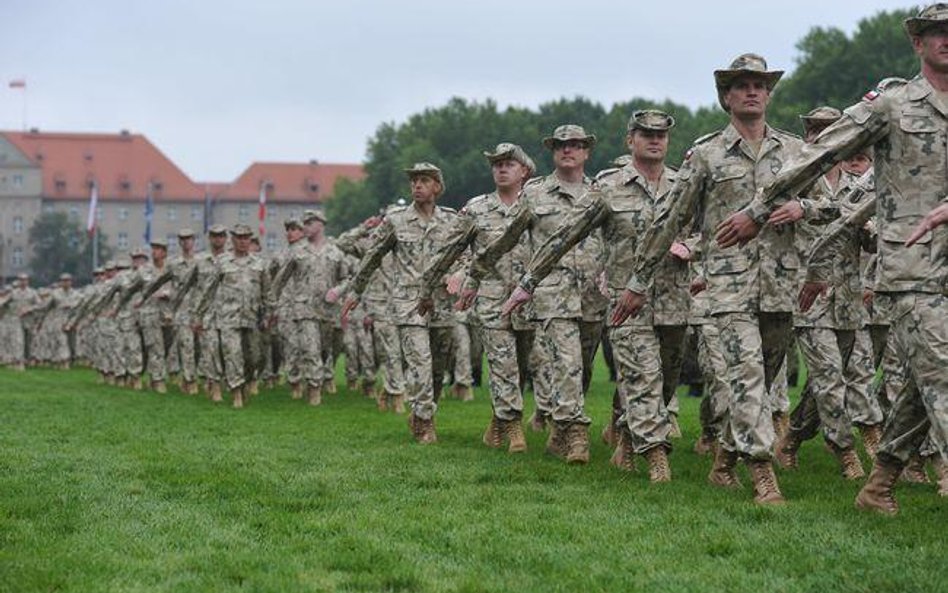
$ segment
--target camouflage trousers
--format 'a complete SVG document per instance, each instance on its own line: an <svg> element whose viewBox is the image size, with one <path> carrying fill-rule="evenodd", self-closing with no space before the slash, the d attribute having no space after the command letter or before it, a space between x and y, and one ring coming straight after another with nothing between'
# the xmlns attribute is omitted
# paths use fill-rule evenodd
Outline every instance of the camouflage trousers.
<svg viewBox="0 0 948 593"><path fill-rule="evenodd" d="M207 380L218 382L222 380L223 376L223 363L222 359L220 335L216 328L212 329L207 329L199 335L199 343L200 349L198 363L199 373Z"/></svg>
<svg viewBox="0 0 948 593"><path fill-rule="evenodd" d="M603 325L601 321L590 322L573 319L554 318L542 321L537 331L538 345L543 349L542 358L542 365L549 374L550 381L549 385L552 398L552 408L551 415L554 421L568 423L580 423L587 424L591 422L585 411L585 393L591 379L593 358L600 342Z"/></svg>
<svg viewBox="0 0 948 593"><path fill-rule="evenodd" d="M726 360L724 355L720 338L720 333L716 325L711 322L695 326L698 337L698 362L706 389L699 412L701 426L704 433L713 436L719 436L723 434L726 421L730 397L730 385L727 379L728 374Z"/></svg>
<svg viewBox="0 0 948 593"><path fill-rule="evenodd" d="M786 348L792 328L791 313L727 313L715 315L714 319L719 331L727 368L730 391L727 420L722 440L725 449L732 450L745 457L756 459L771 459L775 437L771 404L768 391L786 355Z"/></svg>
<svg viewBox="0 0 948 593"><path fill-rule="evenodd" d="M195 334L188 323L177 323L174 328L174 332L169 359L175 361L177 370L185 382L194 382L197 378L197 355ZM175 368L169 361L169 371Z"/></svg>
<svg viewBox="0 0 948 593"><path fill-rule="evenodd" d="M9 349L9 362L13 364L18 364L26 362L26 357L25 334L22 325L19 320L15 320L9 326L8 338L10 342L4 347Z"/></svg>
<svg viewBox="0 0 948 593"><path fill-rule="evenodd" d="M628 428L634 451L639 454L660 446L670 449L669 435L671 426L663 398L663 366L660 354L661 350L659 335L657 329L650 326L628 324L608 328L617 372L617 389L622 405L622 415L618 421Z"/></svg>
<svg viewBox="0 0 948 593"><path fill-rule="evenodd" d="M260 342L257 330L253 328L228 327L218 329L217 331L221 352L225 380L228 388L233 390L255 378L260 365L261 354L260 349Z"/></svg>
<svg viewBox="0 0 948 593"><path fill-rule="evenodd" d="M69 362L71 358L69 342L69 333L52 327L49 336L50 338L49 351L50 362L59 363Z"/></svg>
<svg viewBox="0 0 948 593"><path fill-rule="evenodd" d="M142 320L141 325L143 348L148 373L152 381L166 381L167 375L165 340L165 328L157 318L147 318Z"/></svg>
<svg viewBox="0 0 948 593"><path fill-rule="evenodd" d="M361 379L371 381L375 378L376 368L372 333L364 328L362 320L351 320L344 330L344 343L347 362L346 366L347 380L351 382Z"/></svg>
<svg viewBox="0 0 948 593"><path fill-rule="evenodd" d="M324 376L321 341L322 337L319 321L315 319L301 319L289 321L280 321L280 333L283 339L284 366L288 382L292 384L305 384L314 387L321 386Z"/></svg>
<svg viewBox="0 0 948 593"><path fill-rule="evenodd" d="M846 386L846 396L845 400L846 410L852 423L856 425L867 426L881 424L885 418L879 402L872 392L872 387L875 377L871 339L869 332L865 330L859 330L855 332L853 349L850 358L843 375L843 379Z"/></svg>
<svg viewBox="0 0 948 593"><path fill-rule="evenodd" d="M790 409L788 378L788 363L790 356L788 355L778 370L768 390L768 395L772 412L776 412L787 413Z"/></svg>
<svg viewBox="0 0 948 593"><path fill-rule="evenodd" d="M142 374L144 365L143 342L141 331L137 324L120 321L118 327L122 345L121 368L117 374L120 375L138 376Z"/></svg>
<svg viewBox="0 0 948 593"><path fill-rule="evenodd" d="M453 375L454 383L470 387L473 383L472 362L472 328L469 324L458 322L454 326L454 340L455 346L453 360Z"/></svg>
<svg viewBox="0 0 948 593"><path fill-rule="evenodd" d="M386 393L399 396L405 392L402 354L396 326L376 317L373 321L372 330L374 339L376 360L384 372L384 388Z"/></svg>
<svg viewBox="0 0 948 593"><path fill-rule="evenodd" d="M897 353L906 370L906 380L896 397L886 422L878 454L896 459L904 465L910 456L921 448L927 436L931 439L931 449L939 453L944 460L948 460L948 325L945 321L945 313L948 309L948 295L913 293L902 293L892 296L891 332Z"/></svg>
<svg viewBox="0 0 948 593"><path fill-rule="evenodd" d="M524 383L522 370L529 368L531 358L533 358L535 332L531 330L519 330L488 328L483 328L482 333L488 364L489 385L494 416L504 420L512 420L523 413L523 401L522 388ZM534 389L536 389L536 379L534 379Z"/></svg>
<svg viewBox="0 0 948 593"><path fill-rule="evenodd" d="M662 368L662 394L664 406L668 413L677 416L679 412L679 404L676 391L679 384L684 356L686 325L655 325L654 329L658 338L660 350L660 357Z"/></svg>
<svg viewBox="0 0 948 593"><path fill-rule="evenodd" d="M844 449L853 447L852 423L846 411L846 386L842 376L849 366L855 340L855 332L828 328L806 327L796 329L797 340L808 369L807 381L800 401L791 414L791 432L801 441L814 437L821 424L826 441Z"/></svg>
<svg viewBox="0 0 948 593"><path fill-rule="evenodd" d="M422 419L430 419L435 415L450 352L453 345L453 327L396 326L404 360L405 393L415 416Z"/></svg>

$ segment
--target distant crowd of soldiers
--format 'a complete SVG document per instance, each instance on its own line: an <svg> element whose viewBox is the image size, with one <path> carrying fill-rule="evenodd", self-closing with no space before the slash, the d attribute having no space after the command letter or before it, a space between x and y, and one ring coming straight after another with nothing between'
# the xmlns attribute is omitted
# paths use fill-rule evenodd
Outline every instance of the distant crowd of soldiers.
<svg viewBox="0 0 948 593"><path fill-rule="evenodd" d="M893 492L897 479L928 483L927 465L933 466L939 495L948 495L948 234L948 120L948 4L933 4L904 23L922 68L913 80L888 78L846 111L823 105L801 116L804 138L767 126L765 108L781 75L756 54L744 54L714 74L718 100L731 119L727 128L697 139L678 171L664 163L675 118L658 110L636 111L624 132L629 154L591 179L584 168L597 139L575 123L558 126L542 145L553 154L554 172L537 178L535 164L522 147L506 141L483 153L496 186L458 211L436 205L447 184L439 166L423 161L406 169L412 203L394 206L334 239L323 236L325 218L318 209L284 221L288 247L274 258L263 258L247 225L210 227L208 253L194 253L194 232L179 232L180 255L166 262L167 244L153 240L150 260L142 250L95 270L95 283L78 293L65 275L56 289L34 294L23 278L0 294L0 338L6 363L22 368L26 353L67 368L73 338L75 353L100 371L104 382L140 388L146 371L153 389L164 393L169 374L177 375L182 391L196 394L201 383L215 402L228 390L237 409L281 373L295 398L319 405L325 392L334 391L335 357L345 351L347 384L377 399L379 410L409 411L409 431L420 444L437 442L435 418L446 374L454 374L455 395L471 398L471 343L481 343L488 365L492 413L482 443L514 453L528 449L522 426L550 432L545 451L573 464L589 462L589 424L585 403L596 352L605 337L617 377L612 411L601 437L615 449L609 462L628 472L644 457L652 483L672 480L668 454L678 430L676 396L687 337L695 339L705 388L696 453L713 455L710 484L740 489L736 464L746 463L759 505L784 503L772 462L794 470L801 444L821 432L845 479L865 479L854 436L857 432L874 466L855 504L891 515L899 510ZM802 397L793 411L786 396L787 352L794 336L809 373ZM529 382L535 401L532 417L524 421L524 392Z"/></svg>

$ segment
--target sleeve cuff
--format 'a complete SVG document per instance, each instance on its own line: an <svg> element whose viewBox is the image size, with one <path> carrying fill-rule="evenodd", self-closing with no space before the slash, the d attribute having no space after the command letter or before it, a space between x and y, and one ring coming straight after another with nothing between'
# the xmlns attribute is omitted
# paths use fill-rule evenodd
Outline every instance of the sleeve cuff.
<svg viewBox="0 0 948 593"><path fill-rule="evenodd" d="M531 274L525 273L521 278L519 282L519 287L532 295L535 291L538 284Z"/></svg>
<svg viewBox="0 0 948 593"><path fill-rule="evenodd" d="M633 274L632 276L626 285L626 289L631 291L635 293L644 295L648 293L650 288L649 284L642 281L637 275Z"/></svg>

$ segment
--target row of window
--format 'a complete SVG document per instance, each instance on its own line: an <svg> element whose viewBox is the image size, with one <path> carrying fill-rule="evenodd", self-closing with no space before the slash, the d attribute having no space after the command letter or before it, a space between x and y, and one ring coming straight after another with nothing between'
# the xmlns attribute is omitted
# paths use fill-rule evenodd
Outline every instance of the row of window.
<svg viewBox="0 0 948 593"><path fill-rule="evenodd" d="M200 205L191 205L190 210L190 221L203 221L204 208ZM250 218L251 208L248 204L240 204L238 208L238 221L245 222ZM164 206L166 219L170 221L178 220L177 206ZM130 212L128 207L121 207L116 210L118 220L123 221L128 219ZM267 207L267 219L276 220L280 214L278 206ZM74 220L79 220L80 209L77 205L69 208L69 216ZM98 206L96 213L96 219L101 223L104 219L104 210ZM289 217L299 217L301 212L297 209L291 209L288 214ZM55 212L53 204L45 204L44 211L48 213ZM142 217L145 217L145 208L141 207ZM256 212L256 206L253 211Z"/></svg>

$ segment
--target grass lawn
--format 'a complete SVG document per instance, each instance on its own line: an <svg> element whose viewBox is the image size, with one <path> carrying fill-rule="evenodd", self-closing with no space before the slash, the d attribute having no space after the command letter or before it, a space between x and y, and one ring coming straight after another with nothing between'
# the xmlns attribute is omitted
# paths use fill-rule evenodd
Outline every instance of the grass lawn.
<svg viewBox="0 0 948 593"><path fill-rule="evenodd" d="M809 442L801 451L801 471L778 473L789 505L776 509L755 507L746 470L742 470L743 492L722 491L706 485L710 461L690 452L698 431L698 400L682 400L683 437L671 457L674 482L651 487L644 470L626 475L608 465L609 450L597 439L611 399L611 387L599 367L589 401L594 435L590 465L571 468L542 454L545 435L528 433L529 453L515 457L483 447L479 439L491 412L484 388L474 402L443 401L437 422L440 443L425 448L411 443L404 416L377 413L372 402L342 389L317 409L290 399L286 387L263 393L241 412L172 390L165 396L96 385L92 371L0 372L0 592L181 591L590 591L935 592L948 590L948 504L931 487L899 485L902 514L894 519L857 512L852 506L859 484L845 483L819 441Z"/></svg>

